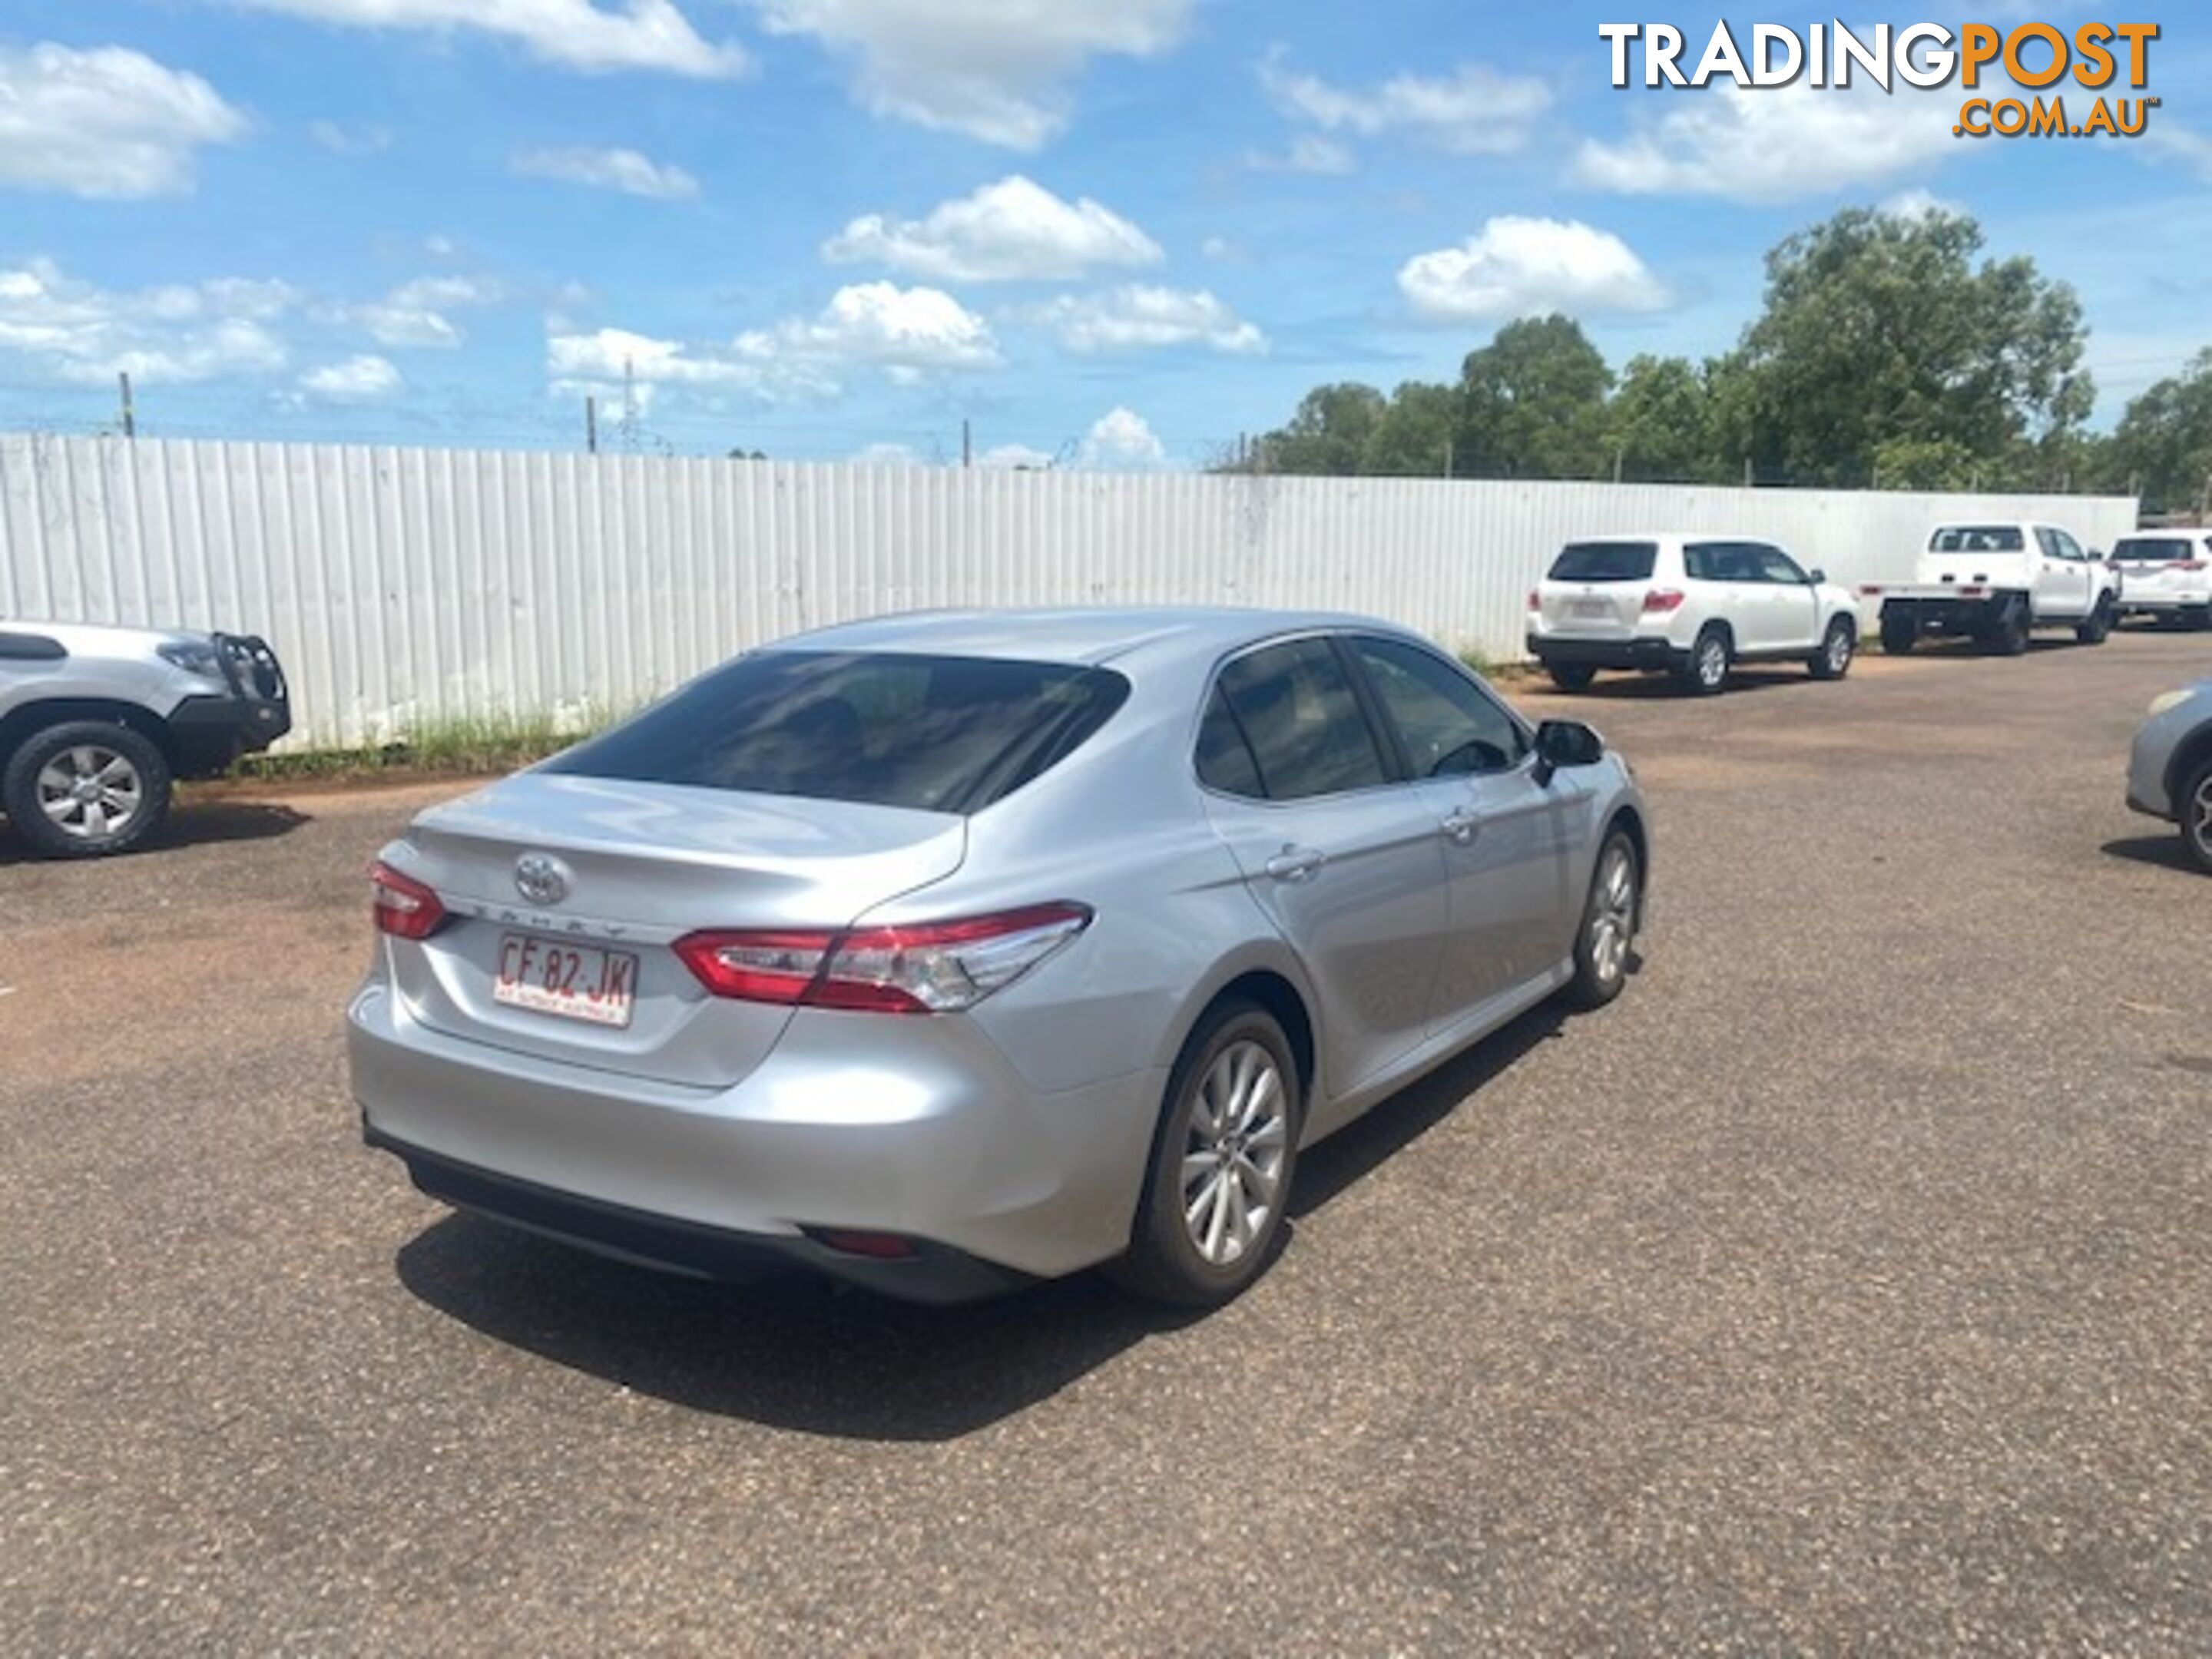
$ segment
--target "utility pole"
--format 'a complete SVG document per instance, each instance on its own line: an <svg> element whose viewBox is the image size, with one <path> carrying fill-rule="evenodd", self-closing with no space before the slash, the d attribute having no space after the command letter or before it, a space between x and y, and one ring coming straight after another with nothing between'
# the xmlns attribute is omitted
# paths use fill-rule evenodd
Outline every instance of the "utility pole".
<svg viewBox="0 0 2212 1659"><path fill-rule="evenodd" d="M1747 489L1755 488L1755 477L1753 459L1747 453L1744 458L1744 481L1743 487Z"/></svg>
<svg viewBox="0 0 2212 1659"><path fill-rule="evenodd" d="M624 370L624 404L623 419L623 438L625 448L635 454L637 444L638 406L634 359L626 358Z"/></svg>
<svg viewBox="0 0 2212 1659"><path fill-rule="evenodd" d="M1625 465L1625 446L1617 447L1613 463L1612 481L1615 486L1619 486L1623 481Z"/></svg>
<svg viewBox="0 0 2212 1659"><path fill-rule="evenodd" d="M126 439L135 439L135 411L131 380L128 372L118 373L122 433Z"/></svg>
<svg viewBox="0 0 2212 1659"><path fill-rule="evenodd" d="M595 456L599 453L598 418L595 396L587 395L586 398L586 429L587 453Z"/></svg>
<svg viewBox="0 0 2212 1659"><path fill-rule="evenodd" d="M962 464L963 471L972 469L973 462L972 429L970 422L963 418L962 424Z"/></svg>
<svg viewBox="0 0 2212 1659"><path fill-rule="evenodd" d="M1444 443L1443 454L1443 477L1448 481L1454 477L1455 458L1455 440L1448 434Z"/></svg>

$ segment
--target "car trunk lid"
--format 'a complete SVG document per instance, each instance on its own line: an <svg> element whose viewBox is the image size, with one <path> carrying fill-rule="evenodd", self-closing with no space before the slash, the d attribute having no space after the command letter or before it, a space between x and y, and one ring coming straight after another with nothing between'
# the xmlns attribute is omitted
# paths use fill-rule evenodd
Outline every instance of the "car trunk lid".
<svg viewBox="0 0 2212 1659"><path fill-rule="evenodd" d="M389 941L395 975L416 1018L444 1034L537 1056L659 1081L724 1088L745 1077L773 1048L791 1018L788 1007L711 997L670 947L703 929L842 929L876 906L951 876L966 856L967 821L956 814L575 775L525 773L418 817L392 862L435 892L450 919L424 942Z"/></svg>

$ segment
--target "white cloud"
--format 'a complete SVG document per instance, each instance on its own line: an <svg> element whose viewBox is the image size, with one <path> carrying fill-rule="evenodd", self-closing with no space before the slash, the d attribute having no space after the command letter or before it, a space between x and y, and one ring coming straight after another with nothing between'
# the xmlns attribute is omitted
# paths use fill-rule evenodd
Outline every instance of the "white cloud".
<svg viewBox="0 0 2212 1659"><path fill-rule="evenodd" d="M118 372L128 372L140 385L176 384L275 373L287 365L287 347L269 325L298 303L301 296L285 284L232 279L131 291L109 290L68 276L51 261L36 260L21 268L0 268L0 353L14 363L8 374L47 382L92 386L109 384Z"/></svg>
<svg viewBox="0 0 2212 1659"><path fill-rule="evenodd" d="M1962 204L1940 196L1923 187L1913 187L1893 194L1881 204L1880 211L1889 216L1911 222L1917 222L1939 215L1959 215L1966 212Z"/></svg>
<svg viewBox="0 0 2212 1659"><path fill-rule="evenodd" d="M836 53L856 60L854 95L870 112L1023 150L1035 149L1066 125L1071 109L1066 87L1094 56L1150 58L1165 52L1181 41L1194 6L1190 0L750 0L768 30L781 34L811 34Z"/></svg>
<svg viewBox="0 0 2212 1659"><path fill-rule="evenodd" d="M1071 204L1018 173L941 204L921 220L896 220L875 214L855 219L823 246L823 257L836 263L875 263L935 281L1070 280L1106 267L1144 267L1162 263L1164 252L1141 228L1087 197Z"/></svg>
<svg viewBox="0 0 2212 1659"><path fill-rule="evenodd" d="M1282 49L1277 47L1261 64L1261 84L1283 113L1330 132L1370 137L1399 132L1448 152L1464 155L1500 155L1517 152L1528 145L1534 122L1550 107L1553 96L1544 81L1509 75L1472 63L1448 76L1431 76L1401 74L1370 89L1346 89L1286 67Z"/></svg>
<svg viewBox="0 0 2212 1659"><path fill-rule="evenodd" d="M1002 361L988 325L939 290L878 283L844 288L812 319L787 319L767 329L749 331L726 344L682 343L614 328L549 332L547 369L555 392L617 397L630 386L741 391L766 399L835 394L842 370L857 367L877 368L897 381L910 383L936 373L996 368Z"/></svg>
<svg viewBox="0 0 2212 1659"><path fill-rule="evenodd" d="M504 301L504 287L491 279L459 275L421 277L398 286L380 301L325 308L323 319L364 330L378 344L394 349L454 349L465 343L465 332L447 313L457 309L487 307Z"/></svg>
<svg viewBox="0 0 2212 1659"><path fill-rule="evenodd" d="M603 328L591 333L554 334L548 340L548 372L562 387L616 388L633 380L641 386L665 385L760 389L764 380L759 363L741 362L716 349L696 347L614 328Z"/></svg>
<svg viewBox="0 0 2212 1659"><path fill-rule="evenodd" d="M196 153L204 146L232 143L246 133L247 121L199 76L166 67L139 52L118 47L80 51L46 43L25 50L0 44L0 188L56 191L94 198L132 199L189 191L194 185Z"/></svg>
<svg viewBox="0 0 2212 1659"><path fill-rule="evenodd" d="M1125 407L1116 407L1092 424L1079 449L1079 465L1090 470L1143 470L1161 467L1169 461L1166 450L1145 418Z"/></svg>
<svg viewBox="0 0 2212 1659"><path fill-rule="evenodd" d="M2212 184L2212 137L2159 119L2154 119L2134 147L2140 153L2158 159L2174 159L2192 169L2200 179Z"/></svg>
<svg viewBox="0 0 2212 1659"><path fill-rule="evenodd" d="M1210 290L1186 290L1138 284L1086 296L1063 296L1049 303L1012 313L1021 319L1038 323L1052 330L1067 348L1085 354L1134 349L1197 345L1231 355L1263 355L1269 346L1263 331L1238 315Z"/></svg>
<svg viewBox="0 0 2212 1659"><path fill-rule="evenodd" d="M389 130L376 126L348 127L332 120L319 119L309 125L309 136L317 145L335 154L357 155L378 153L388 149L392 138Z"/></svg>
<svg viewBox="0 0 2212 1659"><path fill-rule="evenodd" d="M398 368L387 360L373 355L362 355L306 373L300 378L300 389L311 397L329 403L361 403L386 399L404 390L404 381Z"/></svg>
<svg viewBox="0 0 2212 1659"><path fill-rule="evenodd" d="M526 150L514 156L511 166L515 173L608 189L649 199L679 200L697 198L701 189L695 177L677 166L659 164L632 149L580 149Z"/></svg>
<svg viewBox="0 0 2212 1659"><path fill-rule="evenodd" d="M1007 444L992 447L977 457L977 465L987 469L1043 471L1052 469L1056 459L1053 454L1020 444Z"/></svg>
<svg viewBox="0 0 2212 1659"><path fill-rule="evenodd" d="M1344 176L1356 171L1356 158L1351 148L1339 141L1317 135L1310 134L1298 136L1285 152L1254 151L1247 153L1247 165L1256 171L1295 173L1320 176Z"/></svg>
<svg viewBox="0 0 2212 1659"><path fill-rule="evenodd" d="M853 464L868 466L898 468L915 468L924 464L910 446L895 442L879 442L868 445L850 458Z"/></svg>
<svg viewBox="0 0 2212 1659"><path fill-rule="evenodd" d="M1802 83L1784 88L1747 89L1724 82L1700 93L1680 93L1668 113L1615 144L1588 138L1579 146L1571 171L1577 182L1623 193L1713 196L1749 204L1769 205L1887 182L1960 153L1962 141L1953 136L1956 94L1910 91L1886 94L1869 82L1847 90L1813 88Z"/></svg>
<svg viewBox="0 0 2212 1659"><path fill-rule="evenodd" d="M750 57L734 42L711 43L701 36L672 0L618 0L615 9L606 9L596 0L234 0L240 4L337 25L447 32L471 29L512 40L547 62L585 71L652 70L697 78L732 78L750 70Z"/></svg>
<svg viewBox="0 0 2212 1659"><path fill-rule="evenodd" d="M1655 311L1669 302L1664 287L1620 238L1578 222L1504 216L1489 220L1481 231L1459 246L1419 255L1408 261L1398 275L1399 286L1417 314L1426 320L1445 324L1478 321L1557 310L1581 315Z"/></svg>
<svg viewBox="0 0 2212 1659"><path fill-rule="evenodd" d="M1202 258L1211 262L1223 264L1243 264L1249 259L1249 252L1239 244L1229 238L1215 235L1206 238L1200 245L1200 251Z"/></svg>
<svg viewBox="0 0 2212 1659"><path fill-rule="evenodd" d="M814 319L787 319L769 330L742 334L735 343L738 355L756 361L871 364L909 375L931 371L989 369L1002 361L989 325L943 291L926 287L903 289L886 281L842 288Z"/></svg>

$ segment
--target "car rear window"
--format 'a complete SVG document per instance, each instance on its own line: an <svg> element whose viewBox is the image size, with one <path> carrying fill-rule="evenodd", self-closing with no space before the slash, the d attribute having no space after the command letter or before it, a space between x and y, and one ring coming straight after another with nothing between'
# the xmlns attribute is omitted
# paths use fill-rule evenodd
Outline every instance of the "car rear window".
<svg viewBox="0 0 2212 1659"><path fill-rule="evenodd" d="M2191 544L2186 539L2132 538L2120 540L2116 544L2112 556L2117 561L2170 562L2187 562L2196 556Z"/></svg>
<svg viewBox="0 0 2212 1659"><path fill-rule="evenodd" d="M562 755L543 769L551 773L962 813L976 812L1031 781L1074 752L1124 703L1130 687L1119 673L1078 665L927 655L767 651L737 659L624 724Z"/></svg>
<svg viewBox="0 0 2212 1659"><path fill-rule="evenodd" d="M1938 554L2007 553L2024 551L2025 544L2021 529L2018 526L1948 526L1936 531L1928 550Z"/></svg>
<svg viewBox="0 0 2212 1659"><path fill-rule="evenodd" d="M1568 544L1555 559L1548 580L1564 582L1640 582L1651 579L1658 551L1656 543L1593 542Z"/></svg>

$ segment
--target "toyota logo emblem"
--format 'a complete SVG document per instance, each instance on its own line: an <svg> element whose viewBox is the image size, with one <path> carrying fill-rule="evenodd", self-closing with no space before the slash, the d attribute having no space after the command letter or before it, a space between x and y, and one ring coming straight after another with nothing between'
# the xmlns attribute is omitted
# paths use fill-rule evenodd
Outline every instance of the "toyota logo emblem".
<svg viewBox="0 0 2212 1659"><path fill-rule="evenodd" d="M569 877L559 861L547 855L532 854L522 857L516 866L514 880L518 890L525 900L536 905L551 905L560 903L569 893Z"/></svg>

